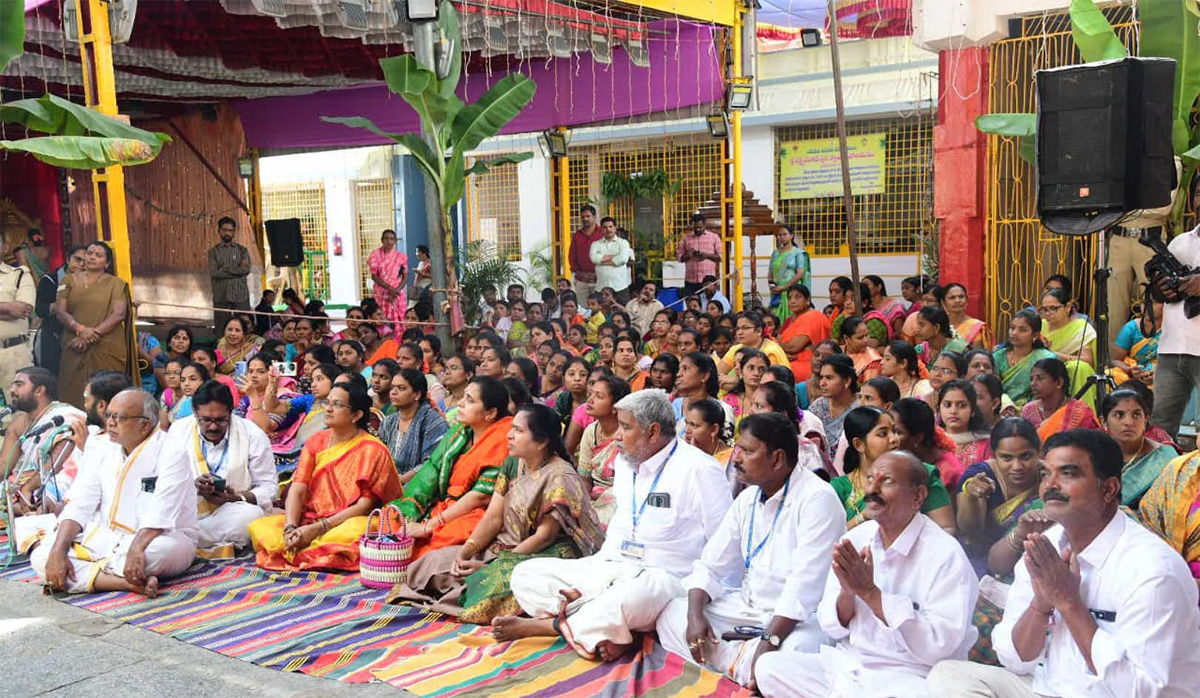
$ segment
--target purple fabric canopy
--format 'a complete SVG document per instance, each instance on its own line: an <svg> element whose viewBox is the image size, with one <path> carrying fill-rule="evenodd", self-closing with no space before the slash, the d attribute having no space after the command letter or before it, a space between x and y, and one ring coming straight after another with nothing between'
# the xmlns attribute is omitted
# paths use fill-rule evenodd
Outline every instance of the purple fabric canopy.
<svg viewBox="0 0 1200 698"><path fill-rule="evenodd" d="M537 92L531 104L504 129L504 133L538 132L557 126L575 126L716 102L723 93L723 82L712 27L669 20L652 24L647 46L651 66L643 69L632 64L624 50L613 50L611 65L597 64L589 53L566 59L538 60L521 64L519 69L537 83ZM249 146L264 148L328 147L389 143L366 131L321 121L320 116L362 116L372 119L380 128L393 133L420 132L418 115L399 97L390 93L384 84L326 91L300 96L236 101ZM470 102L482 94L505 73L492 72L491 76L480 73L469 73L458 93Z"/></svg>

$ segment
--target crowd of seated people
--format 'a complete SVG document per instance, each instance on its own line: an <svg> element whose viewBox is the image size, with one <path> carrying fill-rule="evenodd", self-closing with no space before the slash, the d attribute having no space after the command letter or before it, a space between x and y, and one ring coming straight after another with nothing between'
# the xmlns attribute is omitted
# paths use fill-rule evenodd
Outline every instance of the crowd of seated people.
<svg viewBox="0 0 1200 698"><path fill-rule="evenodd" d="M559 636L584 657L613 661L652 632L667 650L767 695L1195 695L1200 671L1200 455L1181 453L1174 424L1153 423L1155 348L1163 310L1152 306L1116 337L1112 366L1095 366L1097 334L1060 279L1048 283L1036 307L1016 311L1000 344L986 323L967 314L968 289L914 276L893 299L883 279L869 275L860 288L838 276L823 311L798 279L779 291L775 312L734 312L701 294L661 309L647 283L627 305L608 287L579 299L567 284L529 304L517 285L449 348L419 323L397 336L366 307L350 308L346 328L334 336L318 307L279 321L263 338L240 316L228 322L215 350L198 346L187 328L172 328L162 345L159 396L93 375L78 422L34 446L6 439L0 457L20 448L25 498L14 514L54 512L59 523L33 550L33 566L52 588L63 591L127 590L152 596L197 556L222 559L252 552L263 569L358 571L360 543L375 509L392 505L415 545L407 576L386 598L490 626L497 640ZM57 404L55 376L31 367L10 387L28 430ZM1098 398L1089 376L1109 371L1118 386ZM68 463L59 457L68 441L77 452ZM93 545L119 552L92 558Z"/></svg>

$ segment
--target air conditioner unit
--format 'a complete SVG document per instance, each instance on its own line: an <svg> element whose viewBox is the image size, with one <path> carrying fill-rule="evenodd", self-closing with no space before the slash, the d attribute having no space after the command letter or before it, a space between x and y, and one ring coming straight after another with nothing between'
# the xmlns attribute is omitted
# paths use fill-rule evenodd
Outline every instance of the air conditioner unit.
<svg viewBox="0 0 1200 698"><path fill-rule="evenodd" d="M629 38L625 42L626 53L633 64L640 67L649 67L650 63L648 52L643 39L639 38Z"/></svg>
<svg viewBox="0 0 1200 698"><path fill-rule="evenodd" d="M499 16L490 15L484 17L484 41L486 49L491 55L507 52L509 48L509 39L506 30L506 24L503 18Z"/></svg>
<svg viewBox="0 0 1200 698"><path fill-rule="evenodd" d="M607 34L593 32L590 37L591 51L593 57L596 62L602 64L611 64L612 60L612 44L610 38Z"/></svg>
<svg viewBox="0 0 1200 698"><path fill-rule="evenodd" d="M369 28L369 24L367 15L368 9L364 0L339 0L336 7L336 15L339 23L346 28L357 31L365 31Z"/></svg>
<svg viewBox="0 0 1200 698"><path fill-rule="evenodd" d="M565 28L561 25L552 25L547 28L547 44L550 55L560 58L570 58L572 54L572 49L571 42L566 34Z"/></svg>
<svg viewBox="0 0 1200 698"><path fill-rule="evenodd" d="M126 43L131 36L136 16L137 0L111 0L107 3L111 38L114 44ZM64 34L69 41L75 42L79 41L77 0L65 0L62 16Z"/></svg>

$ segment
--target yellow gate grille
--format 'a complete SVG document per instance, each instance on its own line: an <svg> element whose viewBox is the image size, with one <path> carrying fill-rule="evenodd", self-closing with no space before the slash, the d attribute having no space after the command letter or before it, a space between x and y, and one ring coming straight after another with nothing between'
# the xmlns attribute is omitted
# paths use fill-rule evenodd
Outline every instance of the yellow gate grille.
<svg viewBox="0 0 1200 698"><path fill-rule="evenodd" d="M631 140L570 148L570 171L569 184L573 227L578 225L578 209L587 202L596 205L599 217L612 216L620 227L632 230L634 217L632 203L626 200L603 202L601 183L604 173L612 172L627 176L637 172L664 171L671 182L679 182L679 188L675 195L665 197L663 212L664 246L655 251L669 259L673 256L679 235L690 228L689 216L707 201L719 198L721 183L722 143L704 135ZM644 254L651 250L634 250Z"/></svg>
<svg viewBox="0 0 1200 698"><path fill-rule="evenodd" d="M360 287L361 297L366 298L369 294L370 271L367 265L367 261L372 251L379 247L382 231L394 228L393 182L390 178L355 179L352 183L353 189Z"/></svg>
<svg viewBox="0 0 1200 698"><path fill-rule="evenodd" d="M270 187L264 187L262 204L264 220L300 218L303 243L306 251L316 251L327 254L326 196L323 183L316 182ZM301 266L302 279L312 279L312 271L307 263ZM321 289L315 289L306 281L303 291L306 297Z"/></svg>
<svg viewBox="0 0 1200 698"><path fill-rule="evenodd" d="M468 211L468 239L472 241L482 240L493 244L501 258L511 261L520 261L522 246L520 230L520 194L518 166L514 164L505 164L491 169L487 174L472 176L468 185L467 199Z"/></svg>
<svg viewBox="0 0 1200 698"><path fill-rule="evenodd" d="M1094 285L1093 270L1098 236L1072 237L1057 235L1043 228L1036 214L1035 168L1019 157L1016 139L990 135L988 149L988 208L986 226L987 320L1001 338L1006 337L1008 321L1015 310L1038 304L1037 296L1046 278L1055 273L1067 274L1074 282L1076 300L1088 314ZM995 43L990 53L989 105L992 113L1032 113L1036 110L1034 74L1037 70L1075 64L1082 62L1070 33L1070 21L1066 14L1054 14L1021 19L1020 36ZM1113 7L1105 10L1119 37L1136 54L1137 25L1130 7Z"/></svg>
<svg viewBox="0 0 1200 698"><path fill-rule="evenodd" d="M855 196L858 248L861 255L914 254L919 251L922 234L932 230L933 222L932 208L933 114L920 109L907 118L872 119L848 122L847 129L849 138L861 134L886 133L886 193ZM776 189L776 216L802 234L804 243L811 254L822 256L845 256L846 234L845 209L842 197L795 199L780 199L780 159L776 156L774 162ZM775 130L776 155L785 141L832 138L837 136L835 122L779 128Z"/></svg>

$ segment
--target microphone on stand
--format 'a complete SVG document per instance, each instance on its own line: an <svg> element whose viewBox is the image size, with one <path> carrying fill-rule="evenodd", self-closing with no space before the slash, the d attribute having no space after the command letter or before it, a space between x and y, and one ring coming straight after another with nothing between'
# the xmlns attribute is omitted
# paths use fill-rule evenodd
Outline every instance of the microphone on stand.
<svg viewBox="0 0 1200 698"><path fill-rule="evenodd" d="M65 422L64 418L60 415L56 415L47 423L28 431L20 437L19 441L23 442L51 430L62 426Z"/></svg>
<svg viewBox="0 0 1200 698"><path fill-rule="evenodd" d="M3 424L3 420L12 415L16 411L10 406L6 406L0 409L0 424ZM0 426L0 437L4 436L8 426Z"/></svg>

